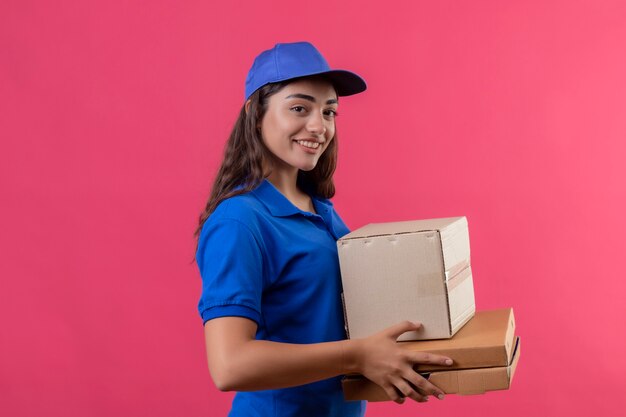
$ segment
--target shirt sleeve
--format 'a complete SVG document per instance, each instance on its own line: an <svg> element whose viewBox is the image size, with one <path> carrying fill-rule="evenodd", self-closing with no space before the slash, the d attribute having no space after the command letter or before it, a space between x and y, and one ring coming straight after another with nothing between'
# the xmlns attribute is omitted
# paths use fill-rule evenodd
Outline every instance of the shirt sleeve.
<svg viewBox="0 0 626 417"><path fill-rule="evenodd" d="M261 300L263 288L263 261L262 252L258 243L251 231L246 225L237 220L231 219L222 219L215 221L209 219L205 224L200 235L196 258L202 280L202 291L198 309L204 323L214 318L229 316L245 317L259 324L261 316Z"/></svg>

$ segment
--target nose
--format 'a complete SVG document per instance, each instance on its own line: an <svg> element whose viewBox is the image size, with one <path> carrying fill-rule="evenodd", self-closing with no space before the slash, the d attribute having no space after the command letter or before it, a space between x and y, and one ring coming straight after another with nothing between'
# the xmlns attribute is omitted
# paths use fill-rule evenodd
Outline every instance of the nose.
<svg viewBox="0 0 626 417"><path fill-rule="evenodd" d="M316 112L312 112L306 126L307 132L318 135L324 135L327 129L324 122L323 115L321 114L317 114Z"/></svg>

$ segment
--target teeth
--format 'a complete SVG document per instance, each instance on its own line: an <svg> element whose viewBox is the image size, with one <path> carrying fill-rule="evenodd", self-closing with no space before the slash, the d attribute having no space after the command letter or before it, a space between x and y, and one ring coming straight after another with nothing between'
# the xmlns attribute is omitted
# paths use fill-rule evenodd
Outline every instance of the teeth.
<svg viewBox="0 0 626 417"><path fill-rule="evenodd" d="M299 140L296 142L303 146L314 149L316 149L319 147L320 143L308 141Z"/></svg>

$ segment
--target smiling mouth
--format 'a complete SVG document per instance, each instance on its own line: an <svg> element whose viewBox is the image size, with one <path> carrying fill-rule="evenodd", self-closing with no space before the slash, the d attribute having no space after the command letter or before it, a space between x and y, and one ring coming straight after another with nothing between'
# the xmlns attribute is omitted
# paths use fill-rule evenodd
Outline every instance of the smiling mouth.
<svg viewBox="0 0 626 417"><path fill-rule="evenodd" d="M309 141L301 140L296 140L297 143L307 148L314 149L315 149L319 148L321 144L318 142Z"/></svg>

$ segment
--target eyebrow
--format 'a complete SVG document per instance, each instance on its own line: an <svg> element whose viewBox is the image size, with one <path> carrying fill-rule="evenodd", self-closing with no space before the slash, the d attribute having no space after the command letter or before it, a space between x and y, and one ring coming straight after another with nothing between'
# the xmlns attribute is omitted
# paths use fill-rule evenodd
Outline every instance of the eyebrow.
<svg viewBox="0 0 626 417"><path fill-rule="evenodd" d="M292 94L286 97L285 99L296 98L304 99L312 102L315 103L316 101L315 97L309 95L297 93L296 94ZM330 99L326 101L326 104L337 104L339 100L335 99Z"/></svg>

